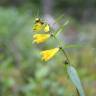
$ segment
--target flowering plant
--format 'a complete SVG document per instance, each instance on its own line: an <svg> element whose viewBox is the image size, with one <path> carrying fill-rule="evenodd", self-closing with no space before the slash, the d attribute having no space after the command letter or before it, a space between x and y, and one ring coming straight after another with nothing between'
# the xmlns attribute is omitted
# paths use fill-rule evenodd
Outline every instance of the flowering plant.
<svg viewBox="0 0 96 96"><path fill-rule="evenodd" d="M48 39L52 37L57 41L58 44L59 45L54 48L45 50L40 52L41 56L42 56L42 60L45 62L51 59L56 55L58 51L62 51L64 55L65 59L66 57L64 64L67 66L66 69L68 73L69 77L75 86L76 87L76 91L78 95L79 96L85 96L84 93L80 80L77 74L76 69L72 66L68 56L65 50L62 45L62 43L57 37L57 33L61 32L63 27L69 23L69 21L65 22L64 25L63 24L61 28L60 26L60 30L55 32L52 32L50 29L50 25L45 23L46 22L43 22L40 18L36 18L35 21L35 23L33 27L33 31L36 32L43 32L39 34L37 34L37 33L33 35L33 40L34 38L33 42L38 44L43 43L48 40Z"/></svg>

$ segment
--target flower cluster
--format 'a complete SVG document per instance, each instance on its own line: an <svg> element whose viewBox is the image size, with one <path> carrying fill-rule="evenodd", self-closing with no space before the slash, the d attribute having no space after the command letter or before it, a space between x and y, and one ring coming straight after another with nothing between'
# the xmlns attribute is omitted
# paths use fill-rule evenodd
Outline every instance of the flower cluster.
<svg viewBox="0 0 96 96"><path fill-rule="evenodd" d="M33 27L33 31L36 32L42 32L44 33L37 34L37 33L33 35L33 40L34 38L33 42L39 44L44 42L48 40L48 37L49 39L52 35L50 33L50 29L49 24L47 24L40 19L38 18L36 18L35 21L35 23ZM41 51L40 55L41 53L42 56L42 60L47 61L51 59L59 50L59 48L54 48L52 49Z"/></svg>

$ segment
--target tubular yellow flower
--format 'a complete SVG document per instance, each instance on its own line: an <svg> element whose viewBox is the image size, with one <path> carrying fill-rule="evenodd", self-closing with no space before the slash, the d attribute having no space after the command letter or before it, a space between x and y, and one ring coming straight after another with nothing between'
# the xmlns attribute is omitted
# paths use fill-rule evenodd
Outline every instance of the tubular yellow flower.
<svg viewBox="0 0 96 96"><path fill-rule="evenodd" d="M44 22L39 18L36 18L35 21L35 25L33 26L33 30L36 32L38 32L42 30L44 26Z"/></svg>
<svg viewBox="0 0 96 96"><path fill-rule="evenodd" d="M35 24L32 29L36 32L44 31L45 32L49 32L50 28L49 30L49 24L45 24L40 18L36 18L35 20Z"/></svg>
<svg viewBox="0 0 96 96"><path fill-rule="evenodd" d="M33 35L34 40L32 41L38 44L41 43L42 43L47 40L50 36L50 34L37 34Z"/></svg>
<svg viewBox="0 0 96 96"><path fill-rule="evenodd" d="M36 32L38 32L42 30L43 26L43 24L39 22L37 23L33 26L33 30Z"/></svg>
<svg viewBox="0 0 96 96"><path fill-rule="evenodd" d="M49 30L49 25L47 25L49 24L45 25L44 32L49 32L50 28Z"/></svg>
<svg viewBox="0 0 96 96"><path fill-rule="evenodd" d="M47 61L51 59L59 50L59 48L55 48L53 49L42 51L41 50L42 60Z"/></svg>

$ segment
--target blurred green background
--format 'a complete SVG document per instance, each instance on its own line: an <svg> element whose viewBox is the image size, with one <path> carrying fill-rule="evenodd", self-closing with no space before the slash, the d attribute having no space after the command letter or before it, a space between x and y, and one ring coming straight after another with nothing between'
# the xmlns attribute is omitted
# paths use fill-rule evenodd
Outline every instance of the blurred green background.
<svg viewBox="0 0 96 96"><path fill-rule="evenodd" d="M65 22L67 18L71 22L64 28L64 32L61 33L60 38L62 37L62 41L64 41L64 44L73 44L80 45L80 47L71 48L67 48L65 49L67 52L70 58L72 64L77 70L83 86L85 91L86 96L96 96L96 42L96 0L0 0L0 96L76 96L75 88L69 79L67 75L66 70L63 63L64 62L64 58L62 54L63 53L58 53L53 59L46 63L42 62L41 59L39 52L44 49L50 49L55 47L57 42L51 39L47 42L44 44L38 45L32 44L32 34L34 34L32 30L32 27L34 23L34 19L36 16L40 17L45 18L47 19L49 23L55 22L56 18L57 18L62 15L64 15L64 19L63 17L59 22L58 21L56 27L60 26L60 24Z"/></svg>

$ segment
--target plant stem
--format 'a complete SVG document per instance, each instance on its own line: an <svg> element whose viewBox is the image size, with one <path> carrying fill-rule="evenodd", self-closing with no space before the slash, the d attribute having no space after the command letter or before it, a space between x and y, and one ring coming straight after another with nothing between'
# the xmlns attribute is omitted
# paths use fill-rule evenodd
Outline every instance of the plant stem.
<svg viewBox="0 0 96 96"><path fill-rule="evenodd" d="M70 63L70 61L68 56L64 49L61 47L61 50L66 58L66 59L68 63L69 65Z"/></svg>
<svg viewBox="0 0 96 96"><path fill-rule="evenodd" d="M69 58L67 54L62 46L62 42L58 39L56 37L53 33L52 35L54 38L55 39L58 41L59 45L60 48L66 58L66 61L69 65L70 63L70 62Z"/></svg>

